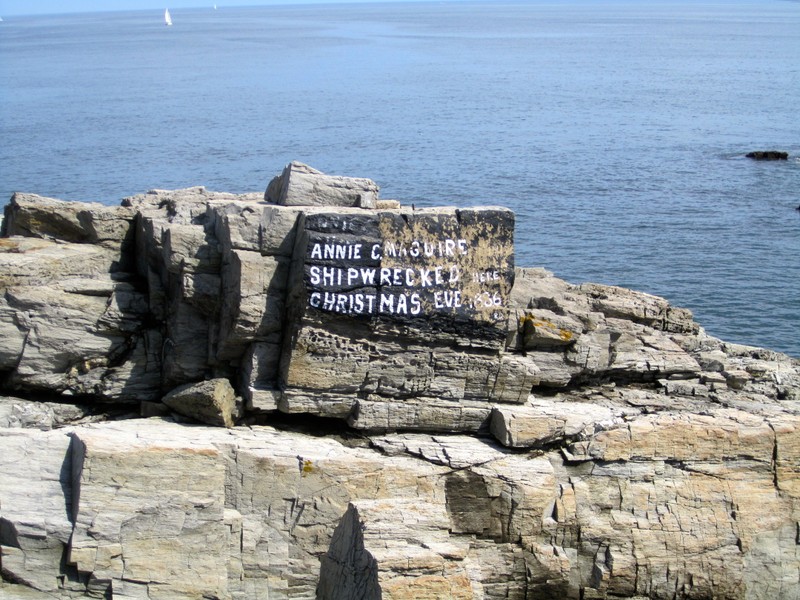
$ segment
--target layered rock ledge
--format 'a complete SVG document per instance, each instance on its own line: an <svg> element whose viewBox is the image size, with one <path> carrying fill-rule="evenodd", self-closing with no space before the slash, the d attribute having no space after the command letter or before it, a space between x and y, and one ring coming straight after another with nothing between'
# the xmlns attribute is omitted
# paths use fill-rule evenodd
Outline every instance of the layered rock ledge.
<svg viewBox="0 0 800 600"><path fill-rule="evenodd" d="M0 596L11 598L575 598L800 598L800 361L776 352L733 344L708 336L688 311L652 295L600 284L571 285L543 269L514 266L514 214L503 207L417 209L382 199L371 180L327 175L293 162L260 193L237 195L197 189L149 191L113 207L16 194L6 208L0 245L0 458Z"/></svg>

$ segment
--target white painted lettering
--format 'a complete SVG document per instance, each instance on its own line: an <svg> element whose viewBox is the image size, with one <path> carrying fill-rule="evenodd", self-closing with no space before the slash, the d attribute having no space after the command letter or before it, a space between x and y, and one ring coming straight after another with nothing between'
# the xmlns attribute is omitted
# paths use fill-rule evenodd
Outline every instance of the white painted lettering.
<svg viewBox="0 0 800 600"><path fill-rule="evenodd" d="M450 269L449 276L449 282L451 285L457 283L460 279L460 270L457 265L453 265Z"/></svg>
<svg viewBox="0 0 800 600"><path fill-rule="evenodd" d="M503 306L504 299L496 284L504 278L502 268L466 270L461 257L468 256L472 249L471 242L463 238L440 236L433 232L421 232L420 238L414 239L404 237L379 242L350 240L350 236L327 235L309 245L309 261L335 261L307 265L308 307L320 310L350 315L379 314L405 316L416 316L437 311L454 314L465 306L485 316ZM337 220L330 223L337 232L352 231L352 224ZM465 298L461 281L474 283L474 289ZM384 265L379 264L385 258Z"/></svg>
<svg viewBox="0 0 800 600"><path fill-rule="evenodd" d="M403 285L402 272L402 268L392 268L392 285L399 286Z"/></svg>
<svg viewBox="0 0 800 600"><path fill-rule="evenodd" d="M329 292L325 292L323 299L323 310L328 311L333 311L335 305L336 295Z"/></svg>
<svg viewBox="0 0 800 600"><path fill-rule="evenodd" d="M320 277L320 266L312 265L309 270L310 278L312 285L319 285L321 280Z"/></svg>
<svg viewBox="0 0 800 600"><path fill-rule="evenodd" d="M449 308L456 308L461 306L460 301L460 291L447 291L446 289L443 293L443 297L444 305Z"/></svg>
<svg viewBox="0 0 800 600"><path fill-rule="evenodd" d="M348 296L344 294L339 294L337 298L336 307L336 312L347 312L345 306L347 302Z"/></svg>
<svg viewBox="0 0 800 600"><path fill-rule="evenodd" d="M415 286L414 269L408 268L405 271L405 282L406 286L411 287Z"/></svg>
<svg viewBox="0 0 800 600"><path fill-rule="evenodd" d="M388 312L392 314L394 313L394 296L390 294L385 294L383 293L380 295L379 312Z"/></svg>
<svg viewBox="0 0 800 600"><path fill-rule="evenodd" d="M403 314L403 315L407 314L407 298L405 294L400 294L397 298L397 303L396 310L397 314Z"/></svg>
<svg viewBox="0 0 800 600"><path fill-rule="evenodd" d="M419 272L422 285L423 288L433 286L433 281L431 278L431 270L426 268L420 268Z"/></svg>
<svg viewBox="0 0 800 600"><path fill-rule="evenodd" d="M371 285L369 286L375 285L375 280L376 268L361 268L361 271L360 271L363 284L366 285Z"/></svg>
<svg viewBox="0 0 800 600"><path fill-rule="evenodd" d="M411 315L417 315L421 313L422 307L419 293L411 293L410 301L411 305Z"/></svg>

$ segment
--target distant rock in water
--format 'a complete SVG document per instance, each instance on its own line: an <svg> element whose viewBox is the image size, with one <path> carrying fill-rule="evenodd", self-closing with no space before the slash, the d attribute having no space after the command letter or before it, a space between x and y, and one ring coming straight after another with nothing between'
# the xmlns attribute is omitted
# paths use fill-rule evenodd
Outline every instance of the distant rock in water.
<svg viewBox="0 0 800 600"><path fill-rule="evenodd" d="M788 152L772 150L767 151L755 151L747 153L746 157L756 160L764 160L768 161L773 160L788 160Z"/></svg>

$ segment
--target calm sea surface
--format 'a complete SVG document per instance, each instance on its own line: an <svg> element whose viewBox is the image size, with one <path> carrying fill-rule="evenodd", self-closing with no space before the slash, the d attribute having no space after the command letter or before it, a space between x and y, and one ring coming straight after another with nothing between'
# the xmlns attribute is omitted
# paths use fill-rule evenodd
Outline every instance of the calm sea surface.
<svg viewBox="0 0 800 600"><path fill-rule="evenodd" d="M0 25L0 205L16 190L61 198L117 204L121 198L151 189L203 185L212 190L239 192L259 190L292 159L301 160L331 174L371 177L382 186L382 196L420 205L505 204L517 213L517 265L545 267L574 284L591 280L654 293L690 310L711 335L800 355L800 154L800 2L781 0L706 2L599 1L403 3L247 8L172 9L173 27L164 27L162 11L5 18ZM791 153L789 162L760 163L743 158L746 151L777 148Z"/></svg>

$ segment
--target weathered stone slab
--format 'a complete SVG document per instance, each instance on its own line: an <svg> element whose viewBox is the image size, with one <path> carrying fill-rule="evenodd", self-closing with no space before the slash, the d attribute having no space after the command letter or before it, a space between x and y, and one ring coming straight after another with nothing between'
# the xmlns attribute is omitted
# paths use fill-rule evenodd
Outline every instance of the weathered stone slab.
<svg viewBox="0 0 800 600"><path fill-rule="evenodd" d="M164 230L162 243L164 255L163 262L169 272L176 273L219 273L221 257L217 242L201 227L194 225L186 225L172 224Z"/></svg>
<svg viewBox="0 0 800 600"><path fill-rule="evenodd" d="M289 267L289 260L281 257L263 256L259 253L237 250L233 250L228 255L222 269L222 305L217 357L220 361L240 358L249 344L264 340L271 334L280 333L285 323L285 298Z"/></svg>
<svg viewBox="0 0 800 600"><path fill-rule="evenodd" d="M163 403L180 414L210 425L232 427L239 416L235 392L227 379L218 378L194 384L186 384L171 391L162 399Z"/></svg>
<svg viewBox="0 0 800 600"><path fill-rule="evenodd" d="M470 548L467 539L451 540L448 530L450 524L443 506L430 504L423 506L410 504L404 499L397 498L386 500L362 500L350 503L347 511L334 532L329 550L322 559L317 598L321 600L347 600L355 598L442 598L467 600L474 597L471 582L464 561Z"/></svg>
<svg viewBox="0 0 800 600"><path fill-rule="evenodd" d="M71 472L68 454L70 439L65 431L41 431L18 429L0 429L0 559L4 580L9 579L44 592L58 592L64 575L62 566L72 529L70 517L73 506Z"/></svg>
<svg viewBox="0 0 800 600"><path fill-rule="evenodd" d="M101 277L106 280L112 280L108 274L112 269L119 256L116 252L91 244L57 243L49 240L20 237L15 236L10 238L0 238L0 286L7 287L18 285L40 285L56 279L72 278L81 279L93 279Z"/></svg>
<svg viewBox="0 0 800 600"><path fill-rule="evenodd" d="M235 460L229 463L231 470L228 488L229 505L242 516L242 532L240 549L243 578L240 584L247 598L275 597L314 598L319 577L321 556L329 549L333 532L352 500L377 500L402 497L419 506L431 504L442 506L444 499L440 476L445 469L408 457L386 457L365 448L348 448L329 438L307 436L256 427L249 431L234 428L236 448Z"/></svg>
<svg viewBox="0 0 800 600"><path fill-rule="evenodd" d="M613 422L614 414L610 409L593 404L564 401L555 401L539 398L532 398L526 405L517 407L503 406L495 406L492 413L491 424L491 432L503 445L511 447L541 447L554 442L574 438L582 434L588 427L588 433L593 435L595 427L605 427Z"/></svg>
<svg viewBox="0 0 800 600"><path fill-rule="evenodd" d="M92 416L92 411L87 406L49 402L31 401L8 396L0 396L0 428L15 428L48 430L88 421L105 419L102 415Z"/></svg>
<svg viewBox="0 0 800 600"><path fill-rule="evenodd" d="M144 330L148 314L147 298L131 281L131 275L114 270L120 253L97 245L57 242L39 239L15 237L0 240L0 287L3 291L0 311L0 368L13 369L8 380L16 389L91 396L128 402L157 397L160 385L160 352L145 350L146 340L154 340L153 331Z"/></svg>
<svg viewBox="0 0 800 600"><path fill-rule="evenodd" d="M342 403L343 407L348 407L348 425L357 429L381 431L403 429L416 429L451 432L464 432L477 431L485 428L488 422L491 410L485 402L469 401L449 402L436 398L420 398L397 400L369 397L357 401L351 409L349 403Z"/></svg>
<svg viewBox="0 0 800 600"><path fill-rule="evenodd" d="M223 454L209 441L187 438L179 427L173 427L173 436L160 434L157 425L142 421L133 426L101 427L81 430L75 437L72 457L75 480L80 489L80 503L75 507L74 526L68 560L82 573L117 596L142 598L165 597L176 598L227 597L227 563L219 558L228 555L230 531L224 520L226 467Z"/></svg>
<svg viewBox="0 0 800 600"><path fill-rule="evenodd" d="M751 468L762 470L772 464L775 445L775 431L765 419L733 409L713 409L709 415L664 413L653 415L643 415L624 423L617 422L613 426L593 432L586 441L576 442L570 446L571 456L575 459L624 460L628 461L645 460L667 460L730 464L737 460L753 461Z"/></svg>
<svg viewBox="0 0 800 600"><path fill-rule="evenodd" d="M294 161L285 167L282 173L271 181L265 193L265 201L287 206L328 206L374 208L378 199L379 187L370 179L327 175L300 162Z"/></svg>
<svg viewBox="0 0 800 600"><path fill-rule="evenodd" d="M504 316L513 279L513 214L505 208L479 209L435 209L384 211L375 214L309 213L301 221L295 260L302 261L304 289L295 290L303 304L318 311L343 315L403 319L448 317L495 324Z"/></svg>
<svg viewBox="0 0 800 600"><path fill-rule="evenodd" d="M307 209L300 207L280 206L261 202L256 204L239 202L223 205L209 205L210 218L214 224L214 231L224 253L234 250L256 251L264 255L291 257L294 249L297 220L301 212Z"/></svg>
<svg viewBox="0 0 800 600"><path fill-rule="evenodd" d="M420 592L448 598L444 581L469 583L470 597L523 598L531 594L547 597L665 597L682 585L705 598L722 590L728 598L767 598L796 596L800 557L796 541L797 422L784 416L770 424L742 411L719 409L717 414L638 414L629 407L625 426L598 420L594 440L616 430L628 430L627 451L598 455L583 462L561 460L563 447L533 453L512 452L486 439L459 435L397 434L371 438L369 447L349 448L331 439L259 427L226 429L184 426L154 418L81 426L67 431L7 430L0 433L0 532L5 572L58 598L101 596L112 588L114 596L189 598L312 597L342 589L364 589L376 574L382 597ZM353 508L351 535L336 529ZM350 568L358 554L373 561L368 568Z"/></svg>
<svg viewBox="0 0 800 600"><path fill-rule="evenodd" d="M280 336L275 335L273 341L257 342L253 343L249 346L240 363L240 371L239 385L247 409L258 412L265 411L277 410L281 395L278 385L279 368L282 345L280 341Z"/></svg>
<svg viewBox="0 0 800 600"><path fill-rule="evenodd" d="M512 319L516 317L516 338L509 340L509 347L521 350L527 350L535 348L547 348L568 346L578 341L584 329L583 324L573 318L555 313L545 309L534 309L523 311L517 311Z"/></svg>
<svg viewBox="0 0 800 600"><path fill-rule="evenodd" d="M65 201L19 192L14 194L5 209L2 233L5 238L15 235L54 239L75 243L97 244L116 251L119 259L122 252L126 252L132 247L136 211L128 207L113 207L95 203Z"/></svg>
<svg viewBox="0 0 800 600"><path fill-rule="evenodd" d="M369 395L371 401L387 398L439 397L446 400L523 401L537 380L535 366L499 355L505 341L508 296L513 280L513 215L502 208L357 212L311 212L301 216L289 287L289 343L284 351L281 383L285 388Z"/></svg>
<svg viewBox="0 0 800 600"><path fill-rule="evenodd" d="M162 381L165 389L170 389L178 385L202 380L211 372L210 359L210 325L208 317L199 309L179 298L170 303L166 321L166 332L161 349L162 363Z"/></svg>
<svg viewBox="0 0 800 600"><path fill-rule="evenodd" d="M578 286L578 290L587 297L592 310L601 312L608 317L622 318L646 325L655 329L672 332L689 332L696 333L700 327L692 320L692 312L686 309L671 306L665 299L645 293L614 286L609 286L598 284L583 284Z"/></svg>

